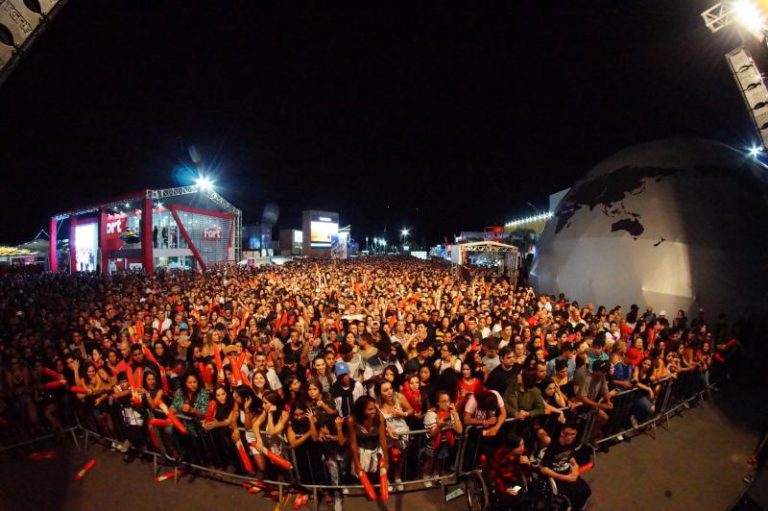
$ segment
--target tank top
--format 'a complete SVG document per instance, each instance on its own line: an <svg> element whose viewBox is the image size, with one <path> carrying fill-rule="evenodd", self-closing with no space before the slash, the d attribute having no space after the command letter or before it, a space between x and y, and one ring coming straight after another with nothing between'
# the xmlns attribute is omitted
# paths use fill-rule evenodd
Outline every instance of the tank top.
<svg viewBox="0 0 768 511"><path fill-rule="evenodd" d="M379 431L377 423L371 431L368 430L360 424L356 423L355 426L355 430L357 438L358 447L373 451L379 447Z"/></svg>

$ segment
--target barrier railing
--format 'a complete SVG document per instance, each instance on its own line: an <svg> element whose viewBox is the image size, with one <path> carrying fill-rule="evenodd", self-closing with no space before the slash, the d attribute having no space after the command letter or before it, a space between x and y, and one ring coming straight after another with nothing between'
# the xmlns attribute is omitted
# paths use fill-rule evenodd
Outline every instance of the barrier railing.
<svg viewBox="0 0 768 511"><path fill-rule="evenodd" d="M352 478L347 447L338 451L333 461L330 454L307 449L290 449L284 437L278 439L285 447L282 452L291 462L291 470L283 470L267 460L266 470L250 473L241 454L229 436L229 428L221 432L203 431L195 425L193 432L183 436L170 425L160 428L148 424L150 419L162 417L151 412L139 425L125 423L124 416L112 408L113 422L117 431L114 437L100 432L92 416L82 417L75 412L76 424L62 431L71 437L77 448L86 451L93 440L122 443L139 432L143 435L133 446L140 455L151 458L155 478L165 466L173 467L173 480L177 480L181 469L231 483L248 484L257 481L263 486L275 491L280 502L292 493L312 494L315 509L319 509L322 494L366 495L364 484ZM484 479L482 459L484 454L489 454L510 427L524 431L535 423L530 419L521 420L509 418L496 437L484 437L480 427L466 426L463 435L456 435L454 444L433 475L423 473L429 438L425 429L407 431L408 440L404 444L401 438L391 439L400 452L399 461L390 463L389 484L394 492L420 489L439 483L445 487L463 483L468 506L473 509L485 509L489 501L489 491ZM669 419L712 388L707 386L689 396L680 396L672 378L656 382L650 417L633 427L630 417L637 414L644 391L634 388L619 392L613 398L614 406L604 427L605 436L590 444L596 417L595 409L576 413L575 418L578 432L576 442L577 447L588 446L595 450L603 443L643 430L655 435L657 424L669 429ZM48 439L51 435L0 446L0 454ZM252 464L255 460L254 452L247 443L247 431L241 428L240 433L246 457ZM539 420L538 425L546 424L549 434L555 435L560 423L554 418ZM199 422L179 414L178 418L188 424ZM381 493L378 477L371 485ZM228 471L234 465L236 472Z"/></svg>
<svg viewBox="0 0 768 511"><path fill-rule="evenodd" d="M642 400L647 398L647 392L639 388L633 388L618 393L612 398L615 414L611 416L603 437L593 443L594 448L622 437L647 431L655 438L656 428L660 424L668 430L670 425L669 418L682 410L690 407L690 403L710 394L712 389L716 387L716 383L709 384L687 396L680 394L679 380L668 377L655 383L652 389L654 393L654 399L649 410L650 416L642 421L638 420L633 425L630 418L643 410Z"/></svg>

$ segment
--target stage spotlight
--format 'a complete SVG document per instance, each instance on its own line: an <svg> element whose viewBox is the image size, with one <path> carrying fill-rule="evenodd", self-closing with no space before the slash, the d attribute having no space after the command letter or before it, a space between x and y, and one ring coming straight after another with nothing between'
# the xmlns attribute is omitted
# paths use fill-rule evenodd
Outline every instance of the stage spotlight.
<svg viewBox="0 0 768 511"><path fill-rule="evenodd" d="M202 190L209 190L213 189L213 183L209 178L202 176L196 180L196 185Z"/></svg>
<svg viewBox="0 0 768 511"><path fill-rule="evenodd" d="M757 5L752 0L741 0L733 3L733 11L737 20L748 30L754 32L760 32L764 29L765 18Z"/></svg>

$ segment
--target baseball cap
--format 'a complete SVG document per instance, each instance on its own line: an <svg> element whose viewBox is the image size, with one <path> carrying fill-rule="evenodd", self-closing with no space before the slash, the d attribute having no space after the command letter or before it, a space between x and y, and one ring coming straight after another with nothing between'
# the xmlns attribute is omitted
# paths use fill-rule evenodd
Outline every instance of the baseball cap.
<svg viewBox="0 0 768 511"><path fill-rule="evenodd" d="M335 364L335 374L338 378L339 377L344 374L350 374L350 369L347 363L346 363L342 361L337 361Z"/></svg>
<svg viewBox="0 0 768 511"><path fill-rule="evenodd" d="M592 365L592 371L598 371L602 372L607 373L610 371L610 362L606 360L595 360Z"/></svg>

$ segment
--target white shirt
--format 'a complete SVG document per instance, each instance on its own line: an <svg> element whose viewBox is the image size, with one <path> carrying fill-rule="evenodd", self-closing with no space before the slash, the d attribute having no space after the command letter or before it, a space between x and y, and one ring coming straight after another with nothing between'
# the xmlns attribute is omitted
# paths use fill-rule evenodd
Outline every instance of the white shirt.
<svg viewBox="0 0 768 511"><path fill-rule="evenodd" d="M166 317L160 325L159 319L155 319L152 324L152 327L157 330L161 333L170 328L172 324L172 320L171 319Z"/></svg>
<svg viewBox="0 0 768 511"><path fill-rule="evenodd" d="M468 398L464 408L464 412L470 414L474 418L483 420L487 418L485 410L478 410L478 405L477 401L474 396L474 394L470 394ZM505 406L502 396L498 392L494 390L489 390L497 397L497 405L499 410Z"/></svg>

